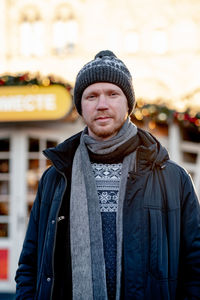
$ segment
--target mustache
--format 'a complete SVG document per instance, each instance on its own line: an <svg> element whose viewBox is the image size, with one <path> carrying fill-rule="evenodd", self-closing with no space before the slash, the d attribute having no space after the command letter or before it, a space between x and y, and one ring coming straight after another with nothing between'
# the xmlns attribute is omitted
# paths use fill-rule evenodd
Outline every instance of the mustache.
<svg viewBox="0 0 200 300"><path fill-rule="evenodd" d="M103 113L95 115L94 119L105 118L111 118L114 117L110 114L107 114L106 112L106 114Z"/></svg>

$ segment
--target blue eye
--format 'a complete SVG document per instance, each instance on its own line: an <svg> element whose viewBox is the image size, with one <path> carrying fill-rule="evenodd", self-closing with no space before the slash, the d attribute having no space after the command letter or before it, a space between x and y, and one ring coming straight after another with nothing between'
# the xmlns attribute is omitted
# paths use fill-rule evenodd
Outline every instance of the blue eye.
<svg viewBox="0 0 200 300"><path fill-rule="evenodd" d="M87 97L85 98L89 100L94 98L95 96L92 94L90 94L86 96Z"/></svg>
<svg viewBox="0 0 200 300"><path fill-rule="evenodd" d="M112 92L111 91L110 96L117 96L119 94L116 92Z"/></svg>

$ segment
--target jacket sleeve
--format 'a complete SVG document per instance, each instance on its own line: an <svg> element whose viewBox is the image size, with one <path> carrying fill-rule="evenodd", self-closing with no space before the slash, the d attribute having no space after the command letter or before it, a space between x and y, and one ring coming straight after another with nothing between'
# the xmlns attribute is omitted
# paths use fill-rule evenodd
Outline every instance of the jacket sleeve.
<svg viewBox="0 0 200 300"><path fill-rule="evenodd" d="M18 269L17 269L15 278L16 282L16 298L21 300L26 299L30 299L28 300L34 299L35 295L37 278L37 258L38 236L38 227L40 207L42 190L42 180L41 178L39 185L36 197L30 215L29 223L23 245L21 253L18 264Z"/></svg>
<svg viewBox="0 0 200 300"><path fill-rule="evenodd" d="M180 276L182 279L181 286L181 290L184 292L183 299L200 299L200 207L198 198L194 188L193 183L188 174L184 184L183 191L182 214L181 235L180 258L181 256L180 265Z"/></svg>

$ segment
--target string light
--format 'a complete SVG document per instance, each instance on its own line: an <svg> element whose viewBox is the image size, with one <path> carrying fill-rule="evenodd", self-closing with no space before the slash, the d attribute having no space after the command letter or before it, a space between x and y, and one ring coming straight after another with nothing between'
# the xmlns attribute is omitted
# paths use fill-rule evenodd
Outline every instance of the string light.
<svg viewBox="0 0 200 300"><path fill-rule="evenodd" d="M44 78L42 81L42 85L45 86L49 86L50 85L50 81L49 78Z"/></svg>
<svg viewBox="0 0 200 300"><path fill-rule="evenodd" d="M138 121L142 121L146 120L148 121L148 125L150 129L154 129L157 123L164 124L168 124L177 120L181 127L182 126L187 127L192 126L196 128L198 130L200 130L200 112L198 113L195 112L194 109L187 109L187 110L183 112L179 112L169 108L165 105L153 104L145 104L143 103L145 102L140 99L139 104L137 102L137 106L133 115Z"/></svg>
<svg viewBox="0 0 200 300"><path fill-rule="evenodd" d="M30 86L34 89L37 89L39 85L40 86L47 86L55 84L61 85L65 87L71 94L73 89L71 85L61 80L57 80L51 75L50 75L46 77L42 77L38 75L36 76L34 76L28 73L24 73L26 74L12 75L4 75L0 77L0 87L3 86L16 86L21 85L19 86L26 85L32 85Z"/></svg>
<svg viewBox="0 0 200 300"><path fill-rule="evenodd" d="M156 124L155 121L150 121L148 124L149 129L153 130L154 129L156 128Z"/></svg>

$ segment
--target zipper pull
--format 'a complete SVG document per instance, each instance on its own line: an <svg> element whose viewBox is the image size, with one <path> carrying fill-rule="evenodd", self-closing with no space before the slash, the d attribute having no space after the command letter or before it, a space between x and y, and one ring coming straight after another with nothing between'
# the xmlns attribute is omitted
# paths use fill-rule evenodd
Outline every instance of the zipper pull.
<svg viewBox="0 0 200 300"><path fill-rule="evenodd" d="M57 220L58 222L64 220L65 218L65 216L59 216Z"/></svg>

